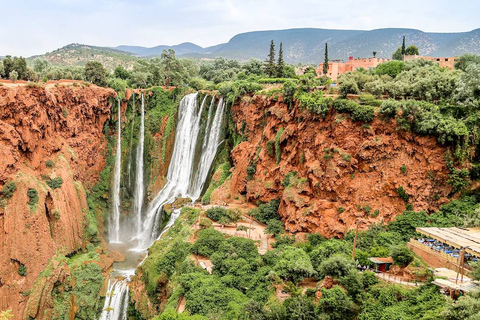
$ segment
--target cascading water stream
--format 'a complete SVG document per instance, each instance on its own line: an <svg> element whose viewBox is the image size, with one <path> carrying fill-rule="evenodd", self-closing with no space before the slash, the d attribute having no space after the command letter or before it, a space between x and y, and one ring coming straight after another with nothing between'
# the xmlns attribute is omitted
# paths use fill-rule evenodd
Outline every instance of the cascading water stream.
<svg viewBox="0 0 480 320"><path fill-rule="evenodd" d="M115 160L114 182L113 189L113 211L112 218L109 225L109 236L111 242L119 242L120 224L120 190L121 168L121 110L120 99L118 99L118 109L117 132L117 140Z"/></svg>
<svg viewBox="0 0 480 320"><path fill-rule="evenodd" d="M220 143L225 103L221 98L214 111L214 101L211 102L205 125L202 127L201 120L206 101L206 96L198 108L197 94L189 94L182 99L179 106L174 148L167 174L167 182L163 188L153 200L146 215L142 215L142 211L144 196L143 165L144 141L144 98L142 94L141 119L139 139L137 150L137 167L134 210L137 227L137 235L138 243L136 248L125 251L127 264L117 263L109 281L108 292L100 320L127 320L128 295L128 283L135 270L132 264L138 265L139 251L144 252L152 243L172 226L180 214L180 209L174 209L169 221L160 234L158 234L161 212L164 205L172 202L179 197L190 197L193 202L199 197ZM122 245L131 248L131 242L127 241ZM200 151L200 155L196 155L196 151ZM126 240L119 236L120 240Z"/></svg>
<svg viewBox="0 0 480 320"><path fill-rule="evenodd" d="M144 122L145 113L144 106L144 96L142 92L141 101L141 114L140 129L137 149L136 158L136 177L134 197L134 214L136 218L137 234L138 236L142 230L142 212L144 201L145 190L144 189L144 137L145 133Z"/></svg>
<svg viewBox="0 0 480 320"><path fill-rule="evenodd" d="M209 111L208 123L206 131L206 136L203 142L200 162L199 163L194 180L190 187L189 193L192 199L198 199L202 191L212 164L216 155L220 143L224 110L225 105L222 97L218 104L215 116L212 121L210 121L211 117L210 111L214 108L211 107Z"/></svg>
<svg viewBox="0 0 480 320"><path fill-rule="evenodd" d="M172 203L178 197L191 198L193 202L198 198L219 145L224 106L222 98L219 103L213 119L212 118L213 112L208 112L207 124L204 128L210 128L209 132L205 132L205 138L208 142L202 145L200 160L197 167L195 169L195 151L199 143L201 143L201 119L203 110L205 106L206 99L203 100L198 111L197 104L197 94L191 94L184 97L180 103L178 114L178 121L174 149L167 175L167 183L154 199L151 204L144 223L142 232L139 236L139 243L138 250L145 250L157 239L161 212L162 208L165 204ZM204 152L209 153L204 156Z"/></svg>
<svg viewBox="0 0 480 320"><path fill-rule="evenodd" d="M109 280L109 281L107 294L103 310L99 319L102 320L127 320L127 311L129 298L128 279L120 280L113 279Z"/></svg>

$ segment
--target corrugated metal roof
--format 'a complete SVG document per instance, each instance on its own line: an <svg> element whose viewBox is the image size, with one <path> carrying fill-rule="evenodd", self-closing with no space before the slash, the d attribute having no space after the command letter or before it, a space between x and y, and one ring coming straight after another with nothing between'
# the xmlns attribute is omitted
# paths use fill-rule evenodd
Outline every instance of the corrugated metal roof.
<svg viewBox="0 0 480 320"><path fill-rule="evenodd" d="M430 227L428 228L416 228L417 232L423 234L432 238L448 244L459 249L466 247L465 251L470 253L475 256L480 257L480 228L459 228L455 227L449 228L442 228Z"/></svg>
<svg viewBox="0 0 480 320"><path fill-rule="evenodd" d="M379 264L393 264L393 259L390 257L385 258L379 257L370 257L369 259L372 263Z"/></svg>

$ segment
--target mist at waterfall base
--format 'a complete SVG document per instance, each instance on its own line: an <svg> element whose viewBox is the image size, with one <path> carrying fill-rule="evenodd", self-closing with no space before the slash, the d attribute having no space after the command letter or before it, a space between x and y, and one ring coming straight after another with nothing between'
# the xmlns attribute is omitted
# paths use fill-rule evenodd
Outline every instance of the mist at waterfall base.
<svg viewBox="0 0 480 320"><path fill-rule="evenodd" d="M128 300L128 280L134 273L136 268L141 262L141 257L157 238L171 227L180 214L180 209L173 210L170 220L160 234L160 229L163 206L174 202L178 198L190 198L194 203L200 196L221 142L224 117L225 103L221 97L217 104L212 96L206 121L202 121L202 115L205 111L208 96L205 96L199 106L198 93L193 93L185 96L180 102L177 115L177 122L174 147L167 174L167 182L152 201L147 210L143 212L144 206L143 202L145 193L143 156L144 152L144 99L142 94L141 119L140 123L139 142L137 149L137 169L134 199L133 219L121 219L121 215L114 210L113 218L109 221L115 225L109 229L109 249L122 252L125 256L125 261L115 263L111 276L101 320L115 320L128 318L126 314ZM121 175L120 170L115 170L114 185L114 192L119 191L115 189L116 175ZM117 141L117 152L121 153L121 144ZM121 138L120 130L121 126L119 123L117 138ZM117 237L116 229L117 223L119 232ZM132 238L132 230L137 232ZM119 113L119 122L121 117Z"/></svg>

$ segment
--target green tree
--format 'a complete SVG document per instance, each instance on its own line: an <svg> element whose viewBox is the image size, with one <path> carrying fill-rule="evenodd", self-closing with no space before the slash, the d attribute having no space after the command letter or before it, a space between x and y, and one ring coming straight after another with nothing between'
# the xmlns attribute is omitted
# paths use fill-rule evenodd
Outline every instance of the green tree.
<svg viewBox="0 0 480 320"><path fill-rule="evenodd" d="M198 232L198 237L192 247L192 253L208 257L218 250L219 246L225 241L224 235L220 232L212 228L204 229Z"/></svg>
<svg viewBox="0 0 480 320"><path fill-rule="evenodd" d="M284 76L284 69L285 65L283 57L283 43L281 42L280 44L278 61L277 64L276 68L277 70L277 77L279 78L283 78Z"/></svg>
<svg viewBox="0 0 480 320"><path fill-rule="evenodd" d="M480 55L474 54L462 54L455 62L455 68L464 71L466 71L467 66L471 64L476 64L480 65Z"/></svg>
<svg viewBox="0 0 480 320"><path fill-rule="evenodd" d="M338 286L334 287L330 289L321 288L322 297L319 301L318 308L318 313L322 315L326 315L326 319L331 320L344 320L353 319L355 306L353 302L342 288Z"/></svg>
<svg viewBox="0 0 480 320"><path fill-rule="evenodd" d="M49 65L48 61L40 58L34 60L33 69L36 72L42 75L44 74L49 67Z"/></svg>
<svg viewBox="0 0 480 320"><path fill-rule="evenodd" d="M399 74L404 71L405 67L405 65L403 61L390 61L378 65L375 70L375 74L380 75L389 75L390 77L394 78Z"/></svg>
<svg viewBox="0 0 480 320"><path fill-rule="evenodd" d="M447 307L443 314L442 314L445 320L456 320L460 319L473 320L480 319L480 290L461 297L455 302L449 300Z"/></svg>
<svg viewBox="0 0 480 320"><path fill-rule="evenodd" d="M95 84L100 86L104 86L107 84L106 79L106 71L102 64L100 62L96 61L90 61L86 63L85 68L85 74L87 81L89 81Z"/></svg>
<svg viewBox="0 0 480 320"><path fill-rule="evenodd" d="M299 296L297 297L291 297L286 299L284 303L286 310L287 319L292 320L314 320L318 319L315 313L315 305L311 300L304 296Z"/></svg>
<svg viewBox="0 0 480 320"><path fill-rule="evenodd" d="M275 47L274 42L275 41L271 40L269 54L268 53L268 58L265 62L265 71L266 75L270 77L274 77L276 73L275 56Z"/></svg>
<svg viewBox="0 0 480 320"><path fill-rule="evenodd" d="M5 70L3 64L4 63L0 63L0 80L5 74Z"/></svg>
<svg viewBox="0 0 480 320"><path fill-rule="evenodd" d="M129 78L130 78L130 72L127 70L121 65L118 65L114 70L114 74L115 78L117 78L121 79L126 80Z"/></svg>
<svg viewBox="0 0 480 320"><path fill-rule="evenodd" d="M14 57L13 60L13 68L18 74L18 79L24 79L26 78L27 68L27 63L25 58L21 57Z"/></svg>
<svg viewBox="0 0 480 320"><path fill-rule="evenodd" d="M470 275L473 280L480 281L480 262L475 262L477 263L471 263L472 271Z"/></svg>
<svg viewBox="0 0 480 320"><path fill-rule="evenodd" d="M419 51L418 47L414 45L411 45L405 49L405 55L419 55Z"/></svg>
<svg viewBox="0 0 480 320"><path fill-rule="evenodd" d="M14 70L10 71L9 75L9 79L15 83L18 79L18 72Z"/></svg>
<svg viewBox="0 0 480 320"><path fill-rule="evenodd" d="M324 59L323 74L327 74L328 72L329 61L328 52L328 43L325 43L325 52Z"/></svg>
<svg viewBox="0 0 480 320"><path fill-rule="evenodd" d="M355 269L355 265L353 261L344 255L334 255L321 263L319 269L319 275L323 277L327 276L331 276L335 278L340 278L348 275L351 270Z"/></svg>
<svg viewBox="0 0 480 320"><path fill-rule="evenodd" d="M8 78L10 77L10 73L13 69L14 71L14 66L12 57L9 55L7 55L2 61L4 69L4 74L6 78Z"/></svg>
<svg viewBox="0 0 480 320"><path fill-rule="evenodd" d="M281 247L283 248L276 249L279 254L278 260L276 262L273 269L280 277L286 280L291 281L294 283L298 283L306 277L312 277L315 273L309 257L302 249L291 247Z"/></svg>
<svg viewBox="0 0 480 320"><path fill-rule="evenodd" d="M401 50L402 58L406 53L406 43L405 36L403 36L402 47L401 45Z"/></svg>
<svg viewBox="0 0 480 320"><path fill-rule="evenodd" d="M398 265L403 267L407 266L413 261L414 257L413 253L404 245L396 245L398 246L393 246L391 249L391 256L394 261L394 263Z"/></svg>
<svg viewBox="0 0 480 320"><path fill-rule="evenodd" d="M187 78L185 69L182 64L175 56L175 52L173 49L163 50L161 57L161 62L162 70L164 81L164 86L180 85L184 82L182 81Z"/></svg>

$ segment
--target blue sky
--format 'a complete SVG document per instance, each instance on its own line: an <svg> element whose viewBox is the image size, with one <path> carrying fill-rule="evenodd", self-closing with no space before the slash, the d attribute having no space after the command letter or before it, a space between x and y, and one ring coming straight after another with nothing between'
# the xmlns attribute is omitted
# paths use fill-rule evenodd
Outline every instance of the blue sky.
<svg viewBox="0 0 480 320"><path fill-rule="evenodd" d="M465 1L425 0L380 1L376 0L363 1L285 0L156 0L95 0L0 0L0 11L2 15L0 33L0 56L7 54L28 56L44 53L74 42L102 46L114 46L124 44L145 46L150 47L162 44L176 44L189 41L202 46L208 46L226 42L236 34L249 31L309 27L322 28L371 30L376 28L395 27L413 28L431 32L452 32L469 31L480 27L480 1L476 0Z"/></svg>

